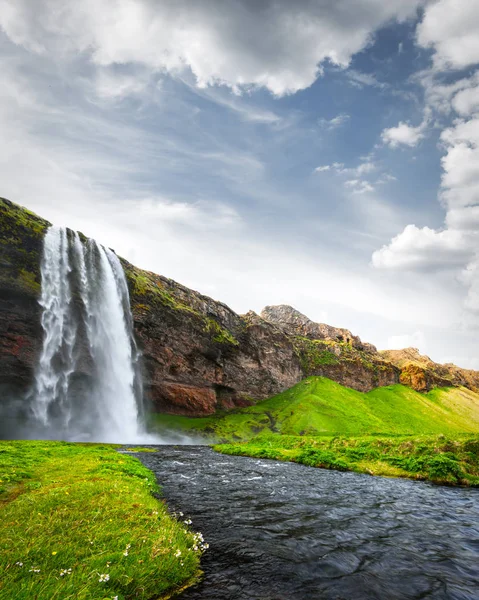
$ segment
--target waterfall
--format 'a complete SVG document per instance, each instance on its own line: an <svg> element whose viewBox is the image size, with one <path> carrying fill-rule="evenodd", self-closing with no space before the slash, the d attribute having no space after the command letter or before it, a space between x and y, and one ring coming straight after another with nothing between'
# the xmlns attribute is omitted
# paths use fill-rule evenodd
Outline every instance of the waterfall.
<svg viewBox="0 0 479 600"><path fill-rule="evenodd" d="M58 227L52 227L46 232L41 269L42 288L40 302L42 309L43 344L36 371L32 405L32 413L42 435L64 439L118 442L136 442L142 437L142 390L138 350L135 342L127 283L120 261L114 253L91 240L82 243L77 233Z"/></svg>

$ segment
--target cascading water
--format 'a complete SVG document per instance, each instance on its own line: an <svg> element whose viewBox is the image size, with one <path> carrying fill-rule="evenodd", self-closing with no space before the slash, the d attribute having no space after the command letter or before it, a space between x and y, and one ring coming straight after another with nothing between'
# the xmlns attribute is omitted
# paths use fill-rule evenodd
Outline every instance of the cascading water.
<svg viewBox="0 0 479 600"><path fill-rule="evenodd" d="M142 424L142 389L139 368L139 355L134 338L127 283L119 260L114 253L91 240L83 243L77 234L58 227L51 227L45 236L43 258L41 267L42 287L40 303L42 307L43 346L36 372L32 406L33 415L43 434L52 437L75 440L134 442L145 436Z"/></svg>

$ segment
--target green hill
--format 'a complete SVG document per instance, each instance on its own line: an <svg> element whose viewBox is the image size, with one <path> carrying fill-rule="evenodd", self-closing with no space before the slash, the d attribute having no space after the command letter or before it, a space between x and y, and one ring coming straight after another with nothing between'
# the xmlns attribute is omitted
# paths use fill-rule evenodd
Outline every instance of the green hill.
<svg viewBox="0 0 479 600"><path fill-rule="evenodd" d="M377 388L367 393L358 392L323 377L310 377L285 392L247 408L236 410L230 413L203 418L192 418L170 415L156 415L155 420L159 429L178 430L192 434L196 433L218 439L231 440L247 440L263 432L272 432L287 435L327 436L336 435L360 436L365 435L413 435L475 433L479 432L479 394L464 388L437 388L427 393L420 393L406 386L398 385Z"/></svg>

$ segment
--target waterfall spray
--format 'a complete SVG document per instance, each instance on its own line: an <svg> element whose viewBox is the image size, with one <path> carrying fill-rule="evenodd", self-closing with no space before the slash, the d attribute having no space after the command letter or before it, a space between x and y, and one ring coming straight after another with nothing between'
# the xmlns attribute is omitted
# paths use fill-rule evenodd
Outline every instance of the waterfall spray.
<svg viewBox="0 0 479 600"><path fill-rule="evenodd" d="M42 289L40 303L42 307L43 346L36 372L32 409L35 420L47 436L67 439L130 442L138 441L144 432L141 424L142 408L142 390L139 366L139 354L134 338L127 283L119 259L113 252L90 240L83 243L77 234L58 227L51 227L45 236L43 258L41 267Z"/></svg>

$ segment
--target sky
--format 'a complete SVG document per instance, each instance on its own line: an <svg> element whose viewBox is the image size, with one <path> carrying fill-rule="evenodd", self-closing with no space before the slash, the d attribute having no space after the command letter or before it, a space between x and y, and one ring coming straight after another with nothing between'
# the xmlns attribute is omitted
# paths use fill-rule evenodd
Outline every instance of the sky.
<svg viewBox="0 0 479 600"><path fill-rule="evenodd" d="M314 320L348 328L381 349L412 346L436 360L479 369L479 0L96 0L0 0L0 51L2 70L0 93L0 195L25 206L57 224L66 225L96 239L140 267L159 273L223 302L241 314L271 304L290 304Z"/></svg>

